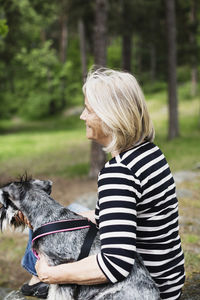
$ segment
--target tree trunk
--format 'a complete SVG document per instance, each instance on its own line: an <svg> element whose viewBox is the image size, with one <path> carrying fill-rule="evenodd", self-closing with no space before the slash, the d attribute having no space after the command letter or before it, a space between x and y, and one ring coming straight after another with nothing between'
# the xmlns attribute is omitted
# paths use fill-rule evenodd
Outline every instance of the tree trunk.
<svg viewBox="0 0 200 300"><path fill-rule="evenodd" d="M177 87L176 64L176 32L175 9L175 1L173 0L165 0L166 8L166 24L167 34L168 56L168 88L169 110L169 119L168 138L171 139L175 138L179 135L178 116L178 110Z"/></svg>
<svg viewBox="0 0 200 300"><path fill-rule="evenodd" d="M107 0L95 0L95 16L94 39L94 57L95 65L98 66L106 66L106 60L107 54L106 56L107 46L107 11ZM106 155L101 146L96 143L97 142L92 141L91 146L91 157L90 162L91 162L89 175L92 179L97 177L100 170L101 170L105 163L106 159Z"/></svg>
<svg viewBox="0 0 200 300"><path fill-rule="evenodd" d="M60 61L63 63L65 63L66 59L67 49L67 40L68 36L67 21L67 16L64 11L63 13L60 17L60 48Z"/></svg>
<svg viewBox="0 0 200 300"><path fill-rule="evenodd" d="M46 33L44 29L42 28L40 32L40 38L43 45L46 41Z"/></svg>
<svg viewBox="0 0 200 300"><path fill-rule="evenodd" d="M123 0L122 5L123 5L122 10L122 35L122 68L127 71L130 72L131 72L132 44L132 15L131 4L129 0Z"/></svg>
<svg viewBox="0 0 200 300"><path fill-rule="evenodd" d="M107 6L108 0L95 0L95 16L94 37L94 60L96 65L99 66L106 66L107 56L106 51L107 53Z"/></svg>
<svg viewBox="0 0 200 300"><path fill-rule="evenodd" d="M150 69L151 81L154 82L156 78L156 51L155 44L152 42L150 45Z"/></svg>
<svg viewBox="0 0 200 300"><path fill-rule="evenodd" d="M196 96L197 92L198 72L198 67L197 69L198 64L198 60L197 58L198 54L197 37L197 30L198 26L197 13L197 2L196 0L192 0L191 3L190 22L191 22L190 39L190 43L192 51L191 56L191 94L192 96Z"/></svg>
<svg viewBox="0 0 200 300"><path fill-rule="evenodd" d="M61 12L60 21L60 47L59 52L60 60L62 63L63 65L66 61L67 57L67 44L68 36L67 19L67 15L64 10L64 8L63 7L63 12ZM65 92L65 84L66 84L64 79L62 79L61 82L61 88L62 102L61 106L63 110L64 109L66 105Z"/></svg>
<svg viewBox="0 0 200 300"><path fill-rule="evenodd" d="M83 81L84 83L87 73L87 64L86 47L86 43L85 32L85 28L84 23L82 19L79 19L78 26L79 35L80 43L80 53L81 59L82 71L82 75Z"/></svg>
<svg viewBox="0 0 200 300"><path fill-rule="evenodd" d="M131 72L131 63L132 45L132 36L125 31L124 31L122 39L122 66L123 70L127 70L125 71Z"/></svg>

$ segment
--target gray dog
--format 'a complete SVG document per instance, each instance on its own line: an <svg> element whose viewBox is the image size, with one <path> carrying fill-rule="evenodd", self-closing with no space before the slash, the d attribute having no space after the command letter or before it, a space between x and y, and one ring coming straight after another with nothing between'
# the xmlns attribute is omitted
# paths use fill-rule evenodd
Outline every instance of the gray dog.
<svg viewBox="0 0 200 300"><path fill-rule="evenodd" d="M2 204L0 210L0 222L1 230L5 229L7 225L13 225L14 227L25 226L21 222L17 220L17 215L19 210L27 217L32 226L34 231L46 223L62 220L76 220L85 219L67 209L50 197L52 183L49 181L36 180L24 178L17 182L13 182L6 185L0 189L0 203ZM50 285L48 297L49 300L104 300L156 300L160 299L158 289L144 265L140 257L136 255L135 263L131 273L124 281L113 284L109 284L82 286L72 285L63 284L59 285L54 284ZM42 253L47 258L49 265L56 265L64 263L76 261L80 252L81 246L84 242L88 228L80 230L61 232L43 236L36 240L33 245L38 254ZM100 250L100 243L99 234L96 235L89 254L97 254Z"/></svg>

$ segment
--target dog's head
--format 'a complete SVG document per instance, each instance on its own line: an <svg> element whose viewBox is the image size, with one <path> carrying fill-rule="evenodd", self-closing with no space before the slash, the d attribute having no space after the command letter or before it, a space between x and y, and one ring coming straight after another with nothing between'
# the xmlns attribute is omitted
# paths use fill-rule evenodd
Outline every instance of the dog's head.
<svg viewBox="0 0 200 300"><path fill-rule="evenodd" d="M22 210L22 203L25 198L27 193L31 190L37 189L49 194L49 196L51 192L52 182L49 180L44 181L36 179L28 179L23 177L18 181L9 183L0 188L0 227L2 232L7 226L7 225L11 225L15 227L24 226L24 225L18 216L18 212Z"/></svg>

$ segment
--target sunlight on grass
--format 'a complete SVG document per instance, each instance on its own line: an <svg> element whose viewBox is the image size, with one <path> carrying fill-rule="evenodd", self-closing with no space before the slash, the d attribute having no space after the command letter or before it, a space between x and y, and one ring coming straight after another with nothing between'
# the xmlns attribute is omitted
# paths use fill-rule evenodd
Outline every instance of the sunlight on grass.
<svg viewBox="0 0 200 300"><path fill-rule="evenodd" d="M186 234L184 238L186 243L195 244L199 241L199 236L192 234Z"/></svg>
<svg viewBox="0 0 200 300"><path fill-rule="evenodd" d="M71 116L69 117L56 117L52 119L41 121L26 121L15 119L12 121L0 121L0 129L4 134L1 135L0 148L0 154L1 174L5 173L14 176L27 170L32 174L41 174L65 176L73 176L87 174L89 167L90 143L85 136L85 127L84 122L80 121L79 116ZM167 91L162 89L162 83L157 86L157 92L146 94L147 103L156 131L155 143L159 146L165 155L173 172L177 170L194 168L199 161L200 145L199 110L199 98L186 99L188 88L188 84L180 87L179 92L181 96L179 103L179 114L180 136L172 141L167 140L168 113L167 102Z"/></svg>
<svg viewBox="0 0 200 300"><path fill-rule="evenodd" d="M192 276L195 271L196 273L198 269L199 271L200 259L200 255L198 254L196 254L191 251L186 251L184 252L185 260L185 265L187 266L186 269L186 276L188 277Z"/></svg>
<svg viewBox="0 0 200 300"><path fill-rule="evenodd" d="M65 169L69 166L75 165L82 162L88 162L89 158L89 143L85 137L85 132L73 130L68 132L62 131L33 134L29 135L25 134L12 134L8 136L4 136L2 140L2 144L6 144L3 151L1 147L0 154L1 172L9 172L12 176L24 173L25 169L29 173L36 175L41 174L54 175L58 174L60 175L65 173Z"/></svg>
<svg viewBox="0 0 200 300"><path fill-rule="evenodd" d="M180 99L179 102L179 116L180 136L170 141L167 139L168 131L168 121L167 96L165 92L160 92L156 95L149 95L147 98L147 104L149 108L152 119L155 127L156 133L155 142L161 149L164 153L170 165L171 170L174 171L185 169L193 169L197 164L200 160L200 129L199 125L200 115L200 99L198 98L189 99L188 101ZM159 95L159 98L156 97Z"/></svg>

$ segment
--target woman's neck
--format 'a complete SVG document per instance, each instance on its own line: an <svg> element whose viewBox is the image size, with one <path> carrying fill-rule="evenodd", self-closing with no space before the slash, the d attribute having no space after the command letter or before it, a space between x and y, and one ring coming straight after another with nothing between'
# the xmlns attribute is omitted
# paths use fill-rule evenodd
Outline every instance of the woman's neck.
<svg viewBox="0 0 200 300"><path fill-rule="evenodd" d="M113 158L115 157L120 154L119 153L118 151L115 151L111 152L112 159Z"/></svg>

